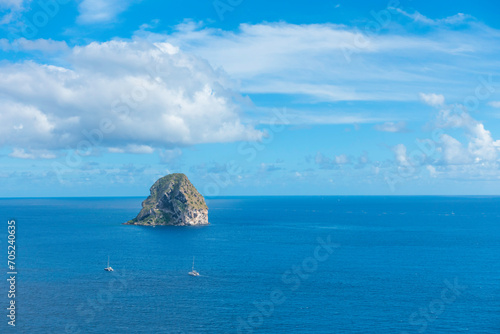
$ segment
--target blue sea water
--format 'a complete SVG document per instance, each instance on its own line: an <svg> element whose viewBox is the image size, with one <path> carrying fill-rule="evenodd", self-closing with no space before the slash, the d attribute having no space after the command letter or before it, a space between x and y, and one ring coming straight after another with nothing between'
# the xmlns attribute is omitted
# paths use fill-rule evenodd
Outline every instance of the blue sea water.
<svg viewBox="0 0 500 334"><path fill-rule="evenodd" d="M5 278L0 285L1 333L368 333L500 333L500 197L221 197L208 199L210 227L156 227L127 226L121 224L137 214L143 198L0 199L0 246L4 257L2 268L7 278L7 220L14 217L17 222L16 328L7 325L8 287ZM188 277L194 255L201 277ZM104 272L109 254L114 272Z"/></svg>

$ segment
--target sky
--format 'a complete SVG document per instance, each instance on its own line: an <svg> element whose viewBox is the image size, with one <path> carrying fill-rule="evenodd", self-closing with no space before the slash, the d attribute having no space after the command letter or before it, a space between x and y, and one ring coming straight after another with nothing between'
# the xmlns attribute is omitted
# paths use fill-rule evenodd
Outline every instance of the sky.
<svg viewBox="0 0 500 334"><path fill-rule="evenodd" d="M500 187L500 22L497 18L500 5L493 1L360 1L289 1L233 0L180 1L124 0L0 0L0 197L131 196L145 196L156 179L169 173L184 172L204 196L285 195L498 195Z"/></svg>

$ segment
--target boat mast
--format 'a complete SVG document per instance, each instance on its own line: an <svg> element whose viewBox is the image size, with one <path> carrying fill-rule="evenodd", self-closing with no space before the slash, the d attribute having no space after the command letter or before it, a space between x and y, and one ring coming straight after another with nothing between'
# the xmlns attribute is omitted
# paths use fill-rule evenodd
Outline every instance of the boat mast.
<svg viewBox="0 0 500 334"><path fill-rule="evenodd" d="M194 271L194 255L193 257L193 262L192 267L192 271Z"/></svg>
<svg viewBox="0 0 500 334"><path fill-rule="evenodd" d="M109 254L108 257L108 263L107 267L109 268Z"/></svg>

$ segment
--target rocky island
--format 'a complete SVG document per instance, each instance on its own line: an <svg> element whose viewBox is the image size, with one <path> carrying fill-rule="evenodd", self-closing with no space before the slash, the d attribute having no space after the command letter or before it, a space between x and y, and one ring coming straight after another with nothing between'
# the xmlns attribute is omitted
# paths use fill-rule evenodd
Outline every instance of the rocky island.
<svg viewBox="0 0 500 334"><path fill-rule="evenodd" d="M208 208L202 195L196 189L185 175L181 173L174 173L163 177L157 180L150 189L150 195L142 204L142 208L137 217L125 223L131 225L144 225L148 226L165 225L185 226L202 225L208 225Z"/></svg>

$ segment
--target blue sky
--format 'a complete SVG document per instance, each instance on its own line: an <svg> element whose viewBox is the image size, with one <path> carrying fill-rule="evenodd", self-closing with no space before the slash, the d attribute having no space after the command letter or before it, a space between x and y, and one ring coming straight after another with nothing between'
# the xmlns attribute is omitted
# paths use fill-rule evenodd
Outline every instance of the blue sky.
<svg viewBox="0 0 500 334"><path fill-rule="evenodd" d="M499 194L500 106L500 25L496 16L500 7L492 1L236 1L66 0L52 1L0 0L0 197L77 196L145 196L156 178L172 172L184 172L204 195L372 195Z"/></svg>

